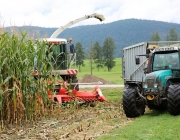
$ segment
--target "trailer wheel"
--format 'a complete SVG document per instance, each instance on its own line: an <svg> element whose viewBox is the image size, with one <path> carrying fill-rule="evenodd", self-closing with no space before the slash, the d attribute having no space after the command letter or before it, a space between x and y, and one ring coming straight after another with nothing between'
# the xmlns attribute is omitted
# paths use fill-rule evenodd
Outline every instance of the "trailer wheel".
<svg viewBox="0 0 180 140"><path fill-rule="evenodd" d="M179 115L180 113L180 85L178 84L174 84L176 85L170 85L168 91L167 99L168 103L168 105L167 105L169 113L173 115Z"/></svg>
<svg viewBox="0 0 180 140"><path fill-rule="evenodd" d="M125 88L123 95L123 108L125 113L127 117L132 117L130 118L137 117L144 114L145 110L145 104L143 100L136 92L135 87L130 87L126 89Z"/></svg>

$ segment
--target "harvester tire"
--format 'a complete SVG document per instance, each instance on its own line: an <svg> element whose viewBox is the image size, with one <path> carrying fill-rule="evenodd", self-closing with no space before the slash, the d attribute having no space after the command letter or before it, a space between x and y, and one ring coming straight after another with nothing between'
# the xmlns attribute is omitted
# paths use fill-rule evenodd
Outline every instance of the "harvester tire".
<svg viewBox="0 0 180 140"><path fill-rule="evenodd" d="M137 93L135 89L135 87L130 87L126 89L125 88L123 95L123 108L125 113L127 117L134 118L132 117L137 117L144 114L145 110L145 104L143 100Z"/></svg>
<svg viewBox="0 0 180 140"><path fill-rule="evenodd" d="M167 99L168 103L167 107L170 114L173 115L179 115L180 113L180 84L176 84L174 85L170 85L168 91Z"/></svg>
<svg viewBox="0 0 180 140"><path fill-rule="evenodd" d="M78 81L77 77L73 77L72 82L73 83L77 83L77 85L71 85L71 89L74 89L74 86L76 90L79 91L79 88Z"/></svg>
<svg viewBox="0 0 180 140"><path fill-rule="evenodd" d="M93 102L93 101L89 103L89 106L92 107L96 107L97 103L98 102Z"/></svg>

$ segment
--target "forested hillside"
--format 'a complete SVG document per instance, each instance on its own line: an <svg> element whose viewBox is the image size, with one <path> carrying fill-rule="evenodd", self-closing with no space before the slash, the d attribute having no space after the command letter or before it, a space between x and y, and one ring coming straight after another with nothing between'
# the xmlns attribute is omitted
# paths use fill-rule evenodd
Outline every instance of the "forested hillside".
<svg viewBox="0 0 180 140"><path fill-rule="evenodd" d="M97 25L93 25L79 26L71 28L69 28L62 32L59 36L60 37L69 39L71 36L73 39L73 43L76 44L77 42L81 42L87 53L88 51L90 46L96 41L98 41L102 47L104 40L108 37L112 37L115 43L116 47L116 52L115 57L120 57L121 55L121 49L124 47L135 44L140 42L149 41L150 37L154 32L158 32L161 38L161 40L166 40L166 36L169 32L171 28L175 28L175 30L180 36L180 24L171 23L165 22L148 20L132 19L128 19L124 20L121 20L110 23ZM27 26L29 27L18 27L19 30L19 28L27 30L35 35L35 38L40 37L50 37L51 35L57 28L47 28L31 26ZM8 27L8 31L10 28L12 27Z"/></svg>

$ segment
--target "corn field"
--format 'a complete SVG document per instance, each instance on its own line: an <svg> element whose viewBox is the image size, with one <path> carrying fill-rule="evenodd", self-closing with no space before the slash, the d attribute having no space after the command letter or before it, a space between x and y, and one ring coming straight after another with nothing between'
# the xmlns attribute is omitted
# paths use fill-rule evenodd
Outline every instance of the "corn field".
<svg viewBox="0 0 180 140"><path fill-rule="evenodd" d="M36 42L37 46L32 40L26 38L26 33L20 33L20 35L14 34L10 35L6 32L0 32L0 116L1 122L15 123L27 120L35 120L43 116L49 108L49 102L47 99L47 88L49 88L47 84L47 78L43 78L51 71L51 67L47 68L51 55L52 54L46 55L47 49L45 43L41 42ZM39 78L34 78L34 71L35 67L38 71L38 73L43 77Z"/></svg>

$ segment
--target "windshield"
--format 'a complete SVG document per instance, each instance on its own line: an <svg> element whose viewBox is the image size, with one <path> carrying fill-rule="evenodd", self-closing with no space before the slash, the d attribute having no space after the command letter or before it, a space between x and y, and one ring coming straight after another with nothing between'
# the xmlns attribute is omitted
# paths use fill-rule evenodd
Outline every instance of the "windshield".
<svg viewBox="0 0 180 140"><path fill-rule="evenodd" d="M53 51L53 56L52 61L51 59L54 69L58 70L59 69L65 69L66 67L66 59L65 58L66 54L65 56L66 50L66 45L62 44L60 45L52 45L51 48L52 53Z"/></svg>
<svg viewBox="0 0 180 140"><path fill-rule="evenodd" d="M179 57L178 52L171 52L173 53L159 54L155 54L154 56L153 67L153 71L168 69L180 69L179 64Z"/></svg>

